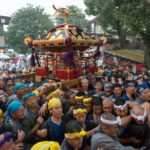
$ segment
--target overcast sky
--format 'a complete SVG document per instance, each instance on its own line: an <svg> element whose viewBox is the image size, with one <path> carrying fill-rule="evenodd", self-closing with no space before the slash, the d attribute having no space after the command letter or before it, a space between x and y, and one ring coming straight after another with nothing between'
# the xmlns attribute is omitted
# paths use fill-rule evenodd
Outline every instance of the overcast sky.
<svg viewBox="0 0 150 150"><path fill-rule="evenodd" d="M86 9L86 5L85 7L83 0L0 0L0 15L5 16L10 16L18 9L22 8L23 7L27 7L25 6L29 3L35 6L39 6L39 5L44 8L47 13L49 14L53 14L54 12L53 8L52 7L53 3L56 7L57 8L62 7L66 7L68 5L75 5L80 8L84 11ZM88 19L93 18L87 16Z"/></svg>
<svg viewBox="0 0 150 150"><path fill-rule="evenodd" d="M53 3L56 7L56 8L63 7L65 7L69 5L75 5L80 8L81 8L83 12L86 8L86 6L85 6L83 1L85 0L0 0L0 15L3 16L10 16L18 9L23 8L21 7L26 7L27 4L32 4L34 6L39 6L39 5L43 8L45 9L46 13L51 14L49 15L53 15L55 12L55 11L52 7ZM87 16L86 14L86 18L89 20L93 19L95 17L91 16ZM5 24L4 29L5 30L7 30L7 26Z"/></svg>

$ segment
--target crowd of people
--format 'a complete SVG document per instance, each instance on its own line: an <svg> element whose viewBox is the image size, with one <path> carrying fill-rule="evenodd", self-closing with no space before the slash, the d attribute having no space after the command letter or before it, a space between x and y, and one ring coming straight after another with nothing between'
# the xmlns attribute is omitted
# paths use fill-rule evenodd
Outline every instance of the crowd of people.
<svg viewBox="0 0 150 150"><path fill-rule="evenodd" d="M21 58L18 58L20 59L15 62L13 59L9 60L1 59L0 62L0 69L4 70L15 71L20 72L18 71L23 71L25 68L26 70L26 68L28 64L28 63L25 59Z"/></svg>
<svg viewBox="0 0 150 150"><path fill-rule="evenodd" d="M0 150L79 150L136 150L134 149L143 150L150 150L150 75L146 68L143 66L141 71L133 73L130 66L125 67L121 65L118 68L100 67L97 73L93 74L87 74L81 77L81 82L75 87L68 88L64 87L62 83L54 80L50 80L47 78L43 78L38 82L34 79L22 78L18 78L18 72L15 70L10 71L0 69Z"/></svg>

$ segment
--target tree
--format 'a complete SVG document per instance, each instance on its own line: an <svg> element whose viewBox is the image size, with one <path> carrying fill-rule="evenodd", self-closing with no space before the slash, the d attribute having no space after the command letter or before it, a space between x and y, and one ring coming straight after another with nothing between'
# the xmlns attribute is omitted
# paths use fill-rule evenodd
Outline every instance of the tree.
<svg viewBox="0 0 150 150"><path fill-rule="evenodd" d="M118 10L114 10L114 15L115 13L116 18L124 22L129 28L132 33L138 35L136 36L141 37L142 40L145 45L145 64L150 70L150 4L149 0L133 0L127 1L129 0L122 0L120 4L120 9Z"/></svg>
<svg viewBox="0 0 150 150"><path fill-rule="evenodd" d="M87 6L86 13L90 15L93 15L97 17L97 20L100 25L104 31L105 32L111 35L112 35L116 36L117 34L120 43L120 47L124 47L125 40L127 35L128 35L128 31L126 27L123 22L115 18L114 14L113 12L115 8L119 8L120 2L120 0L93 0L84 0L85 5Z"/></svg>
<svg viewBox="0 0 150 150"><path fill-rule="evenodd" d="M88 33L91 29L91 26L86 18L84 12L83 14L82 10L77 7L73 5L69 6L68 6L70 10L70 14L68 18L68 23L71 24L78 26L78 27L87 29ZM65 21L63 16L61 15L60 15L55 18L57 26L58 25L63 24Z"/></svg>
<svg viewBox="0 0 150 150"><path fill-rule="evenodd" d="M44 32L44 30L50 30L53 26L53 22L49 19L50 15L46 14L44 11L44 9L39 6L35 7L31 6L33 5L28 4L26 8L22 8L20 9L12 15L12 16L8 30L6 34L6 43L12 48L16 51L20 53L26 53L31 51L31 50L24 42L25 34L28 33L31 39L35 39L39 36L37 35L42 35Z"/></svg>

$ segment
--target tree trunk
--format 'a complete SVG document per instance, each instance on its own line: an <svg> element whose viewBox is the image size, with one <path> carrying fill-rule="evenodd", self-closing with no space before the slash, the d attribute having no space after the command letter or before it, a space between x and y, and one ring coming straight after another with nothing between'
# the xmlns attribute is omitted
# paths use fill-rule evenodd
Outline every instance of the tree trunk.
<svg viewBox="0 0 150 150"><path fill-rule="evenodd" d="M120 46L121 48L125 48L126 44L126 38L122 36L123 37L119 37Z"/></svg>
<svg viewBox="0 0 150 150"><path fill-rule="evenodd" d="M126 42L126 37L121 35L121 31L120 22L118 19L116 22L116 28L119 40L120 49L121 48L125 48Z"/></svg>
<svg viewBox="0 0 150 150"><path fill-rule="evenodd" d="M145 45L146 47L144 57L144 65L148 68L146 69L150 70L150 44Z"/></svg>

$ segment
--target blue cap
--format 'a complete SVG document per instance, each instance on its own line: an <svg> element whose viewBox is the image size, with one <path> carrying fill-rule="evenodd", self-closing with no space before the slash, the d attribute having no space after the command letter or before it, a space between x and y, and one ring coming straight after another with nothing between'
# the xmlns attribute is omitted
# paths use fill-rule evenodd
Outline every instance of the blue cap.
<svg viewBox="0 0 150 150"><path fill-rule="evenodd" d="M138 83L138 87L143 87L148 88L148 85L144 82L139 84Z"/></svg>
<svg viewBox="0 0 150 150"><path fill-rule="evenodd" d="M21 83L17 83L14 87L14 94L16 94L16 90L21 89L19 88L24 88L25 86Z"/></svg>
<svg viewBox="0 0 150 150"><path fill-rule="evenodd" d="M137 90L137 94L139 94L140 95L145 89L149 89L148 88L143 86L144 87L140 86Z"/></svg>
<svg viewBox="0 0 150 150"><path fill-rule="evenodd" d="M28 93L30 94L26 94L23 98L23 102L25 102L27 98L31 96L35 96L35 93Z"/></svg>

